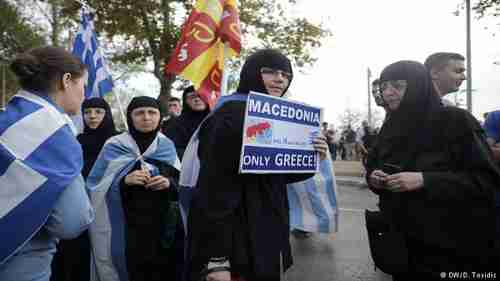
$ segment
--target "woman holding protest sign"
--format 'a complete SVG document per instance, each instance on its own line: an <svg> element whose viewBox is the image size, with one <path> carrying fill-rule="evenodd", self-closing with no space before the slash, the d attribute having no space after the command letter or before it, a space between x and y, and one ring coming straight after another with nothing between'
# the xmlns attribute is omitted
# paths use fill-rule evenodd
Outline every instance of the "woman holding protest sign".
<svg viewBox="0 0 500 281"><path fill-rule="evenodd" d="M196 186L198 190L192 199L188 221L188 257L191 263L190 280L227 281L231 280L268 281L280 280L280 274L292 264L289 240L289 220L286 184L310 178L314 174L239 174L239 165L247 94L251 91L282 97L289 87L293 77L291 63L286 57L276 50L267 49L258 51L249 57L242 68L238 90L224 104L217 106L215 110L200 127L198 134L199 146L196 152L201 162ZM326 157L327 145L324 136L314 139L314 146L322 158Z"/></svg>

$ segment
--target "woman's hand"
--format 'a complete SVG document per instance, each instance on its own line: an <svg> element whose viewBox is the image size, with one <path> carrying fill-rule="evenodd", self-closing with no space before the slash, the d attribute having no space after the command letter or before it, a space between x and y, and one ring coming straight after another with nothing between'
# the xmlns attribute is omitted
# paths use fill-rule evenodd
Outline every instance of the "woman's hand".
<svg viewBox="0 0 500 281"><path fill-rule="evenodd" d="M208 274L206 278L207 281L231 281L231 275L229 271L220 271L216 272L213 272Z"/></svg>
<svg viewBox="0 0 500 281"><path fill-rule="evenodd" d="M150 189L154 191L164 190L169 188L170 186L170 181L166 178L160 175L150 178L150 179L145 186L147 188L145 189Z"/></svg>
<svg viewBox="0 0 500 281"><path fill-rule="evenodd" d="M320 159L322 160L326 159L328 152L328 145L326 141L326 137L322 134L320 134L313 140L313 144L315 151L317 151L319 154Z"/></svg>
<svg viewBox="0 0 500 281"><path fill-rule="evenodd" d="M380 170L375 170L370 174L369 179L369 181L370 185L376 189L383 189L386 187L385 182L386 184L386 179L389 175L384 172Z"/></svg>
<svg viewBox="0 0 500 281"><path fill-rule="evenodd" d="M142 170L136 170L126 176L124 180L125 184L130 185L146 185L150 180L150 175L148 171Z"/></svg>
<svg viewBox="0 0 500 281"><path fill-rule="evenodd" d="M423 174L419 172L400 172L402 173L397 173L386 177L386 189L393 192L405 192L414 191L422 188L424 184Z"/></svg>

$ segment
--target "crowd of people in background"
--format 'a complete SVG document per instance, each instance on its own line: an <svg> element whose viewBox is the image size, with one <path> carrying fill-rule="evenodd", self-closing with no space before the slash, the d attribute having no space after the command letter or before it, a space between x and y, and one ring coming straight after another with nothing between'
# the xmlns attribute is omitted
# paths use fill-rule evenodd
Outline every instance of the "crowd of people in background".
<svg viewBox="0 0 500 281"><path fill-rule="evenodd" d="M322 129L323 133L327 138L330 153L333 160L358 161L364 161L370 150L374 146L378 130L378 129L368 124L368 121L364 120L356 131L355 131L349 123L344 130L337 131L326 122L323 122Z"/></svg>
<svg viewBox="0 0 500 281"><path fill-rule="evenodd" d="M291 61L279 51L270 49L256 51L247 58L242 68L236 93L220 101L211 111L192 86L185 88L181 99L170 98L167 105L168 113L164 115L158 100L145 96L135 97L126 108L127 132L116 132L108 103L100 97L84 100L83 87L87 72L84 65L67 51L53 47L43 47L21 54L12 62L11 68L18 77L22 88L0 115L1 150L11 181L9 200L22 204L11 206L12 216L2 227L13 227L2 239L0 262L0 280L74 281L79 280L117 281L121 280L140 281L170 280L183 281L277 281L293 262L289 238L290 229L287 184L310 179L314 174L239 174L239 166L246 95L251 91L283 98L294 78ZM500 218L500 110L489 113L483 127L469 112L447 104L443 97L457 90L464 79L464 56L452 53L435 53L423 63L412 61L398 61L387 66L372 86L375 103L387 112L381 129L375 128L365 121L356 129L352 123L337 131L325 122L312 144L321 159L361 161L365 164L368 187L379 197L380 219L388 227L378 235L392 234L391 249L373 254L378 245L370 244L376 265L394 276L394 280L435 280L441 272L494 271L499 262ZM179 187L186 183L181 174L186 168L195 171L196 192L190 199L189 213L178 206L185 195ZM75 138L73 127L65 114L74 114L82 110L85 130ZM193 149L193 140L199 145Z"/></svg>

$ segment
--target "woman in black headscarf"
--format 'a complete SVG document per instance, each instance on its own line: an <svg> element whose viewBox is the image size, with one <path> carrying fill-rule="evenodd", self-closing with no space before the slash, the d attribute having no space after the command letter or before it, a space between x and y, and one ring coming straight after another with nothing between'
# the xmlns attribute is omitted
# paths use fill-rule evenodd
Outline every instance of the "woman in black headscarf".
<svg viewBox="0 0 500 281"><path fill-rule="evenodd" d="M195 91L194 86L189 86L184 90L182 98L183 107L181 115L173 121L173 123L165 129L164 134L174 142L179 158L181 159L192 135L204 118L209 114L210 110L208 106L199 96Z"/></svg>
<svg viewBox="0 0 500 281"><path fill-rule="evenodd" d="M500 173L494 165L480 126L476 119L467 111L454 107L443 107L431 81L430 75L421 63L409 61L402 61L386 66L381 75L381 90L389 115L382 128L373 151L369 154L367 164L367 175L370 189L379 195L381 212L390 222L396 230L402 233L408 250L408 272L396 275L394 280L432 280L442 278L441 273L483 271L488 269L491 245L495 228L493 192L500 184ZM392 254L391 250L387 248L387 255Z"/></svg>
<svg viewBox="0 0 500 281"><path fill-rule="evenodd" d="M150 158L143 161L137 161L133 167L120 181L120 189L126 224L126 259L129 281L139 281L146 280L151 281L172 280L176 274L175 262L176 258L182 259L182 256L176 257L173 246L175 231L177 210L172 201L176 200L177 195L178 169L173 164ZM133 98L127 109L127 121L129 132L136 144L141 155L147 155L153 152L153 143L159 135L161 115L158 101L149 97L143 96ZM162 150L160 140L155 146L157 150ZM154 174L152 167L158 169L158 174ZM169 146L172 146L171 140L166 140Z"/></svg>
<svg viewBox="0 0 500 281"><path fill-rule="evenodd" d="M84 166L82 172L82 174L86 179L105 142L111 137L117 134L110 107L106 101L102 98L95 97L85 100L82 105L83 118L84 122L84 132L76 137L82 146L84 159Z"/></svg>
<svg viewBox="0 0 500 281"><path fill-rule="evenodd" d="M239 85L237 94L241 96L241 100L229 100L217 109L200 127L198 152L200 167L197 185L198 191L192 199L188 221L188 255L190 262L190 280L195 281L203 280L220 281L230 280L265 281L280 280L280 268L287 269L291 266L292 262L289 240L289 209L287 197L286 184L303 180L313 176L313 174L239 174L239 164L245 108L245 96L252 91L280 97L287 91L293 77L291 63L284 55L274 49L259 50L247 59L241 71ZM314 141L316 150L320 152L320 157L326 157L327 145L324 137L320 137Z"/></svg>
<svg viewBox="0 0 500 281"><path fill-rule="evenodd" d="M82 105L84 132L76 137L82 146L84 163L82 171L82 176L86 179L96 160L98 155L107 139L117 134L109 105L104 99L95 97L85 100ZM77 238L72 240L62 240L58 246L58 250L54 256L53 265L52 264L53 273L51 277L51 281L88 281L90 278L90 246L87 230Z"/></svg>

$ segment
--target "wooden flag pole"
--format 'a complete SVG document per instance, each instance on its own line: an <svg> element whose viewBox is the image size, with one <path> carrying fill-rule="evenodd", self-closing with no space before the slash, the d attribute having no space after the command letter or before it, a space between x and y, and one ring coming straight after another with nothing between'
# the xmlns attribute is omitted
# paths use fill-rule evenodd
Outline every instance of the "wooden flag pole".
<svg viewBox="0 0 500 281"><path fill-rule="evenodd" d="M4 64L2 64L2 104L0 108L0 109L4 110L6 107L6 94L7 96L6 89L6 65Z"/></svg>
<svg viewBox="0 0 500 281"><path fill-rule="evenodd" d="M222 74L221 89L221 96L229 95L228 90L229 71L227 66L228 60L228 58L229 48L227 44L228 43L224 44L224 49L223 68Z"/></svg>

